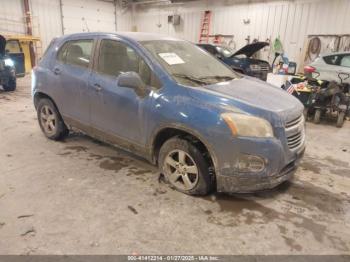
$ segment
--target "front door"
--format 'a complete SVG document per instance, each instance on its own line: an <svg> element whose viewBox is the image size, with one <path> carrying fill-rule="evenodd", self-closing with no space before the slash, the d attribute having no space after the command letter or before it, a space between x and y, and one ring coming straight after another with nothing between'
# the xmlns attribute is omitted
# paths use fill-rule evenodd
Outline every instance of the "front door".
<svg viewBox="0 0 350 262"><path fill-rule="evenodd" d="M118 143L127 142L128 146L132 145L137 146L144 147L146 138L142 135L147 123L147 104L151 102L150 94L142 95L136 93L134 89L118 85L118 76L126 72L134 71L138 73L147 86L151 80L151 70L138 53L132 48L125 43L118 40L108 39L103 39L100 43L99 53L97 61L90 79L91 100L91 122L93 127L103 132L111 135L115 138L119 139Z"/></svg>

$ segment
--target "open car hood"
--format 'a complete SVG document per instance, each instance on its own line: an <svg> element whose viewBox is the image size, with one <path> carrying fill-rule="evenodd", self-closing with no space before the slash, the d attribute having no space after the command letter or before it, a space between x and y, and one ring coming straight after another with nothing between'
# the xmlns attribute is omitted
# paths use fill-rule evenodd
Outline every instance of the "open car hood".
<svg viewBox="0 0 350 262"><path fill-rule="evenodd" d="M4 56L5 54L6 39L1 35L0 36L0 56Z"/></svg>
<svg viewBox="0 0 350 262"><path fill-rule="evenodd" d="M234 53L231 57L232 57L243 54L247 56L248 57L250 57L260 50L266 46L270 45L269 44L268 42L254 42L256 43L249 44L240 49Z"/></svg>

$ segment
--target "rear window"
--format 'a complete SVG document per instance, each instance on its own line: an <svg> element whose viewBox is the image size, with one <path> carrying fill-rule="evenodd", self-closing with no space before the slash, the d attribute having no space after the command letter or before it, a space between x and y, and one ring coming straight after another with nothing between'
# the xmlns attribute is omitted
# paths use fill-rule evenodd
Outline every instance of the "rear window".
<svg viewBox="0 0 350 262"><path fill-rule="evenodd" d="M68 64L86 68L89 66L92 54L93 40L91 39L86 39L82 40L75 40L66 42L60 49L58 52L57 56L57 60L64 64Z"/></svg>

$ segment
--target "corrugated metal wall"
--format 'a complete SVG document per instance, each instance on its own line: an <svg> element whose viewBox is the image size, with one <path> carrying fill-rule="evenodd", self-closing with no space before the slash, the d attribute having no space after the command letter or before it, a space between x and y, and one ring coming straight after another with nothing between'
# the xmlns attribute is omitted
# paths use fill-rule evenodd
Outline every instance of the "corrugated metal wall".
<svg viewBox="0 0 350 262"><path fill-rule="evenodd" d="M133 16L131 11L127 8L122 8L122 7L118 5L117 7L116 14L116 25L117 31L132 31L133 24Z"/></svg>
<svg viewBox="0 0 350 262"><path fill-rule="evenodd" d="M63 21L64 33L66 34L79 32L98 31L114 32L116 28L115 25L115 6L113 2L102 1L92 0L62 0L62 7Z"/></svg>
<svg viewBox="0 0 350 262"><path fill-rule="evenodd" d="M295 61L301 61L303 56L303 51L307 36L310 34L343 34L350 33L350 0L305 0L283 1L254 1L247 3L249 1L228 1L220 0L212 1L208 0L199 2L192 2L180 5L166 6L162 6L151 8L138 8L135 14L135 22L138 31L156 32L175 36L195 42L197 42L199 34L201 17L204 10L213 10L211 34L233 34L236 47L239 48L247 43L246 39L249 35L251 41L254 39L264 40L269 39L273 40L279 35L284 45L285 50L290 58ZM177 14L181 15L181 25L175 26L167 23L167 16L172 14ZM269 56L271 61L271 55L267 49L263 56ZM246 24L242 21L249 19L250 23ZM130 30L132 25L128 25Z"/></svg>
<svg viewBox="0 0 350 262"><path fill-rule="evenodd" d="M62 28L60 8L60 4L59 0L30 0L31 7L33 18L33 34L40 36L43 48L45 49L53 38L57 37L62 35Z"/></svg>
<svg viewBox="0 0 350 262"><path fill-rule="evenodd" d="M24 13L23 9L22 0L14 0L8 1L4 0L0 0L0 33L7 34L24 34L25 32Z"/></svg>
<svg viewBox="0 0 350 262"><path fill-rule="evenodd" d="M94 31L115 31L116 26L119 31L130 31L134 29L138 31L155 32L180 37L194 42L198 41L200 22L203 11L208 9L213 11L212 27L211 34L233 34L236 47L244 46L246 39L249 35L251 41L255 38L260 40L273 39L280 36L287 53L292 60L298 61L302 60L304 47L307 35L312 34L343 34L350 33L350 0L310 0L278 1L271 0L259 1L228 0L207 0L176 5L147 8L138 7L134 13L127 9L117 8L116 18L114 4L110 2L95 0L62 0L62 9L59 0L30 0L33 17L34 32L40 35L44 49L53 37L61 35L64 26L64 33L80 32L89 30ZM22 0L0 0L0 33L8 33L24 34L25 30ZM174 14L181 14L181 23L178 27L167 23L167 16ZM251 19L249 25L242 22L247 19ZM271 56L268 50L262 56ZM60 18L63 14L63 26Z"/></svg>
<svg viewBox="0 0 350 262"><path fill-rule="evenodd" d="M65 34L88 31L101 31L114 32L116 28L115 6L113 1L87 0L29 0L32 13L33 27L33 34L40 37L42 42L42 48L45 49L53 38ZM25 25L23 5L23 0L0 0L0 33L7 34L25 34ZM125 18L126 22L129 16Z"/></svg>

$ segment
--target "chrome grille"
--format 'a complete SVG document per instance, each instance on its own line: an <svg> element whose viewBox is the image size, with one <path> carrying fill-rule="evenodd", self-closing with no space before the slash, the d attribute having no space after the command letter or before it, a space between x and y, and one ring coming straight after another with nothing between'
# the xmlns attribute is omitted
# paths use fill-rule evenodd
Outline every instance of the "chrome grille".
<svg viewBox="0 0 350 262"><path fill-rule="evenodd" d="M288 137L287 140L289 142L287 142L290 149L292 149L296 148L301 144L303 137L302 133L300 132L296 134Z"/></svg>
<svg viewBox="0 0 350 262"><path fill-rule="evenodd" d="M285 126L287 128L289 128L298 124L303 120L303 115L300 116L292 120L287 122Z"/></svg>
<svg viewBox="0 0 350 262"><path fill-rule="evenodd" d="M287 138L287 144L289 148L289 149L293 151L298 149L303 143L305 138L304 121L303 115L302 115L298 117L287 122L286 121L285 130Z"/></svg>

